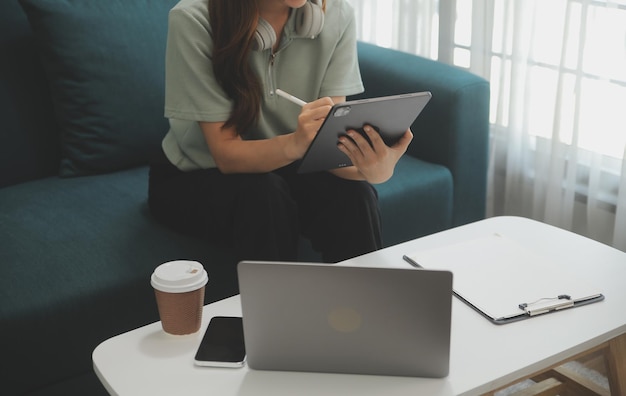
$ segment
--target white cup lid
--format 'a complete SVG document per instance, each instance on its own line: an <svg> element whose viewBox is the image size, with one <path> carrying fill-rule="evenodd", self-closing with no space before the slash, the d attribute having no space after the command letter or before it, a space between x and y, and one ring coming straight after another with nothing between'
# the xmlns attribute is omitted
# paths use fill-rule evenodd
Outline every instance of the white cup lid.
<svg viewBox="0 0 626 396"><path fill-rule="evenodd" d="M195 261L180 260L163 263L155 269L151 277L151 285L158 290L169 293L183 293L193 291L207 284L208 280L208 275L201 264Z"/></svg>

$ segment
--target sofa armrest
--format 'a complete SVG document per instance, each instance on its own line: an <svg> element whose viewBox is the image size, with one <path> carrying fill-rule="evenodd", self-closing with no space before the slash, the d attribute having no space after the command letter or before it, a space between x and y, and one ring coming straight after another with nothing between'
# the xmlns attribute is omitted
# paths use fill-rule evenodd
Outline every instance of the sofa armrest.
<svg viewBox="0 0 626 396"><path fill-rule="evenodd" d="M381 96L422 91L430 91L433 96L430 102L412 126L414 138L407 153L417 158L446 166L452 172L454 189L452 225L456 226L483 218L485 214L489 124L489 103L490 91L489 82L482 78L459 68L407 53L359 42L358 47L359 61L362 77L365 87L365 93L350 99Z"/></svg>

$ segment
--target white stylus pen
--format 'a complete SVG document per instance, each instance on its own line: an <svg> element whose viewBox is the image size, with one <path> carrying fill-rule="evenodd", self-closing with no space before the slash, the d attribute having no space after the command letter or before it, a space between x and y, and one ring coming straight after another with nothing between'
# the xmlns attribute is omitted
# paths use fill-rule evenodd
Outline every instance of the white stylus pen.
<svg viewBox="0 0 626 396"><path fill-rule="evenodd" d="M276 94L300 106L303 106L308 103L292 95L287 93L284 91L280 89L276 89Z"/></svg>

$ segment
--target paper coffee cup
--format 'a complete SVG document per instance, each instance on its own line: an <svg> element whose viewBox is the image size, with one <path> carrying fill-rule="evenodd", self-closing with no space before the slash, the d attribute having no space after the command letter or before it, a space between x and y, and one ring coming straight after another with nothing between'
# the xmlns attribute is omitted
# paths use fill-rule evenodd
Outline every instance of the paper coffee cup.
<svg viewBox="0 0 626 396"><path fill-rule="evenodd" d="M184 260L177 260L162 264L155 269L151 277L151 284L154 288L159 314L164 332L176 335L190 334L198 331L201 325L205 286L208 281L208 276L200 262Z"/></svg>

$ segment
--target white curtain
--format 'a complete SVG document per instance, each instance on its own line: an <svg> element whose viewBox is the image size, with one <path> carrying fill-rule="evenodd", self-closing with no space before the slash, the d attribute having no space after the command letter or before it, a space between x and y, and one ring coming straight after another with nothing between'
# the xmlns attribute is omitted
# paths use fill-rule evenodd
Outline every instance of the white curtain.
<svg viewBox="0 0 626 396"><path fill-rule="evenodd" d="M626 0L350 0L357 11L360 39L454 64L487 78L491 84L491 140L487 215L521 215L582 234L626 251Z"/></svg>
<svg viewBox="0 0 626 396"><path fill-rule="evenodd" d="M438 0L348 0L355 9L357 21L357 35L360 40L425 56L435 59L437 55L438 31Z"/></svg>

